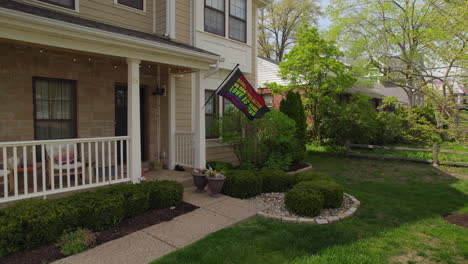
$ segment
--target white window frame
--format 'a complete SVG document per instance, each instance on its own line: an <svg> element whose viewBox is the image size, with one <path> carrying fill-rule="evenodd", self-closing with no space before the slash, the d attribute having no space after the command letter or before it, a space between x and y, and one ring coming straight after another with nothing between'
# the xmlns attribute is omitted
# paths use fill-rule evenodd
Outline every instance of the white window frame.
<svg viewBox="0 0 468 264"><path fill-rule="evenodd" d="M119 8L126 9L124 10L135 12L141 14L146 14L147 8L146 10L147 4L147 0L143 0L143 8L142 10L137 8L132 7L119 3L118 0L114 0L114 6Z"/></svg>

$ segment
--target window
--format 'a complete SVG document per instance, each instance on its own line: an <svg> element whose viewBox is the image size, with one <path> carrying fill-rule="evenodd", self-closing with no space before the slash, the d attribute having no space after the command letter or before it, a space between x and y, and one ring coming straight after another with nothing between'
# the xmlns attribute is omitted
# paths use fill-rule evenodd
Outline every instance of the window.
<svg viewBox="0 0 468 264"><path fill-rule="evenodd" d="M206 137L207 139L212 138L217 138L212 132L211 130L214 125L214 121L218 118L219 114L219 97L215 94L207 104L206 103L205 110L205 119ZM206 101L212 96L215 91L210 90L206 90L205 93L205 101Z"/></svg>
<svg viewBox="0 0 468 264"><path fill-rule="evenodd" d="M35 139L39 140L56 139L74 138L77 136L76 129L76 81L55 79L43 78L37 77L33 79L34 121L35 135Z"/></svg>
<svg viewBox="0 0 468 264"><path fill-rule="evenodd" d="M223 97L223 114L225 114L227 110L231 108L235 108L235 106L231 101L226 98Z"/></svg>
<svg viewBox="0 0 468 264"><path fill-rule="evenodd" d="M246 42L246 34L247 36L246 27L246 0L230 0L229 17L229 38L243 42Z"/></svg>
<svg viewBox="0 0 468 264"><path fill-rule="evenodd" d="M265 102L268 107L273 107L273 96L270 94L263 94L262 97L263 98Z"/></svg>
<svg viewBox="0 0 468 264"><path fill-rule="evenodd" d="M133 8L139 9L140 10L144 10L144 0L116 0L116 3L127 6Z"/></svg>
<svg viewBox="0 0 468 264"><path fill-rule="evenodd" d="M205 31L219 35L225 36L225 0L205 0L205 12L204 19Z"/></svg>
<svg viewBox="0 0 468 264"><path fill-rule="evenodd" d="M51 4L71 9L75 9L75 0L38 0L40 1Z"/></svg>

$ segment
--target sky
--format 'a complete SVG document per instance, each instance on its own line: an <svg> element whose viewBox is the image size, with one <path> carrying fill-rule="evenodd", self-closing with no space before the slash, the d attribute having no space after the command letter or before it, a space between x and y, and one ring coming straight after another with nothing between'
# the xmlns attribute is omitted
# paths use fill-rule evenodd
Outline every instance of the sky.
<svg viewBox="0 0 468 264"><path fill-rule="evenodd" d="M326 30L330 24L331 23L329 19L327 17L323 16L321 17L320 17L318 22L319 28L319 29L324 30ZM321 5L322 9L322 11L325 11L326 8L329 4L329 0L320 0L319 3Z"/></svg>

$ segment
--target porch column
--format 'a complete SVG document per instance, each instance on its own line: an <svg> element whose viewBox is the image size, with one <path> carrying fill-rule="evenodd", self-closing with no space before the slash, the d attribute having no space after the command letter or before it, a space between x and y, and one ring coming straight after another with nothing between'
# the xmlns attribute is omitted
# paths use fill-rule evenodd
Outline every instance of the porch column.
<svg viewBox="0 0 468 264"><path fill-rule="evenodd" d="M168 106L169 110L168 113L169 147L169 155L168 166L170 170L173 170L175 166L175 160L176 154L175 143L176 121L175 117L176 109L176 93L175 78L174 74L171 74L169 69L168 91Z"/></svg>
<svg viewBox="0 0 468 264"><path fill-rule="evenodd" d="M133 183L138 183L142 173L141 158L140 117L140 68L139 70L140 60L129 58L127 59L128 77L128 134L130 137L130 144L127 151L129 151L129 160L127 166L129 166L130 175L129 176Z"/></svg>
<svg viewBox="0 0 468 264"><path fill-rule="evenodd" d="M204 105L205 101L204 76L202 72L198 71L198 72L192 74L192 83L193 87L192 90L194 94L193 98L194 110L194 126L193 128L194 132L195 162L194 166L197 168L206 168L206 156L205 117L205 110Z"/></svg>

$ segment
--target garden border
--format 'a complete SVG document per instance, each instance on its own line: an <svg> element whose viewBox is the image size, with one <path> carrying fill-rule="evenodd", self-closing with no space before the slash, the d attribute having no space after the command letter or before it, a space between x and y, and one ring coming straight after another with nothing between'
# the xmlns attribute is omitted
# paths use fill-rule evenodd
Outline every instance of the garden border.
<svg viewBox="0 0 468 264"><path fill-rule="evenodd" d="M315 218L301 217L292 217L280 216L266 213L262 211L257 212L257 216L267 219L270 219L284 222L293 223L300 223L323 224L330 224L342 221L354 215L357 211L360 206L360 201L351 195L344 192L344 196L347 196L353 203L351 207L346 212L342 213L337 216L329 216L325 218L313 217Z"/></svg>

